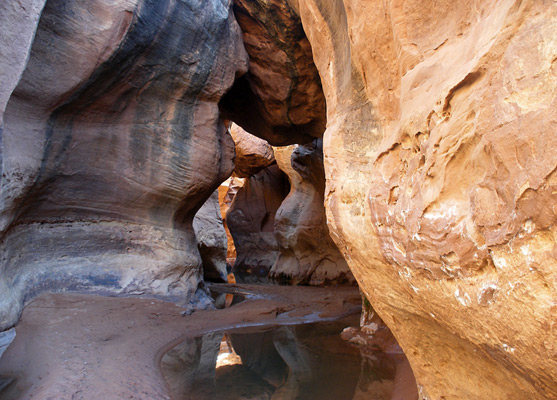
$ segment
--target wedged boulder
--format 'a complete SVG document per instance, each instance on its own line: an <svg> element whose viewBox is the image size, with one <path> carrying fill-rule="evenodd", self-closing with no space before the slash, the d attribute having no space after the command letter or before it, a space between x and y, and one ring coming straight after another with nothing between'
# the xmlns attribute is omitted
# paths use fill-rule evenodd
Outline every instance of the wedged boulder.
<svg viewBox="0 0 557 400"><path fill-rule="evenodd" d="M557 399L557 341L554 329L557 291L555 283L557 230L555 223L557 97L555 72L557 2L500 0L469 2L409 0L401 2L308 0L296 2L321 77L327 103L327 130L324 136L324 158L327 183L325 201L330 232L367 297L395 335L410 361L423 399Z"/></svg>
<svg viewBox="0 0 557 400"><path fill-rule="evenodd" d="M49 0L42 13L25 70L8 82L19 82L8 100L3 118L2 153L3 171L1 187L0 243L0 330L11 326L17 321L23 302L46 290L81 290L116 293L176 296L187 302L194 294L202 277L201 261L192 225L193 216L209 196L233 171L234 145L219 114L218 103L237 77L247 70L247 58L229 2L218 0L199 1L99 0L84 2ZM34 16L24 35L28 42ZM2 32L12 29L12 24L0 26ZM7 9L18 9L14 2L8 2ZM17 15L27 12L20 8Z"/></svg>
<svg viewBox="0 0 557 400"><path fill-rule="evenodd" d="M308 284L315 285L337 283L351 283L355 282L346 262L330 237L326 222L325 210L323 205L325 185L321 139L317 139L307 145L296 145L274 148L276 160L279 167L288 176L290 183L290 192L276 213L274 229L280 253L269 274L273 279L298 284Z"/></svg>
<svg viewBox="0 0 557 400"><path fill-rule="evenodd" d="M226 222L234 240L235 247L237 254L233 270L237 278L243 281L265 281L271 268L278 256L279 252L274 233L275 214L289 191L288 177L274 164L245 180L244 186L238 190L226 215Z"/></svg>
<svg viewBox="0 0 557 400"><path fill-rule="evenodd" d="M242 178L246 178L251 176L275 162L272 146L264 140L253 135L247 132L239 126L232 122L230 133L235 144L235 152L236 156L234 160L235 169L234 170L234 176Z"/></svg>
<svg viewBox="0 0 557 400"><path fill-rule="evenodd" d="M266 140L271 144L279 146L297 143L308 143L314 138L321 137L326 127L326 107L319 75L313 61L312 49L306 37L296 10L283 0L235 0L234 11L242 30L244 43L249 56L249 71L237 81L219 104L225 116L232 120L249 132Z"/></svg>

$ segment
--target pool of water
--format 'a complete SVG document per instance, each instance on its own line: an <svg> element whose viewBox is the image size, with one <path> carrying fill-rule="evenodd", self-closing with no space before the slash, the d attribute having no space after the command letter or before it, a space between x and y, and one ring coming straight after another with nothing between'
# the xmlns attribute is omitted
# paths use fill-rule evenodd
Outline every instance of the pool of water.
<svg viewBox="0 0 557 400"><path fill-rule="evenodd" d="M403 354L389 354L378 351L364 351L342 340L340 334L346 326L358 326L358 317L354 316L333 322L322 322L308 324L236 329L223 332L215 332L187 340L177 345L166 353L161 360L161 370L174 400L210 400L219 399L236 400L263 400L267 399L280 400L351 400L367 399L382 400L414 400L415 384L408 362Z"/></svg>

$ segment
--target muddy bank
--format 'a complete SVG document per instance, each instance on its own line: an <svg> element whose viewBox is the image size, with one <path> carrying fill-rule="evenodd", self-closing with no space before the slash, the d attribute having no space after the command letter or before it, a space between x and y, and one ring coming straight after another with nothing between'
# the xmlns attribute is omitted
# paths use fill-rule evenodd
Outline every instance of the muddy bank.
<svg viewBox="0 0 557 400"><path fill-rule="evenodd" d="M182 315L184 309L174 304L154 299L116 298L77 294L46 294L37 298L25 308L22 318L16 328L17 336L0 361L0 377L16 379L0 395L1 400L26 399L166 399L170 398L158 365L164 353L181 341L207 332L224 330L236 327L281 324L292 324L310 320L335 318L359 312L361 299L357 288L341 287L330 288L234 285L234 291L245 295L246 300L229 308L218 310L197 311L190 315Z"/></svg>

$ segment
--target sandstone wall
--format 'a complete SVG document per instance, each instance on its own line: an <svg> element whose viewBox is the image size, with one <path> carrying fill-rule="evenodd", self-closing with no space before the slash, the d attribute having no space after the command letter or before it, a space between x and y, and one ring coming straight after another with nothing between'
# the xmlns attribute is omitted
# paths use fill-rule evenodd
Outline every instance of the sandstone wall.
<svg viewBox="0 0 557 400"><path fill-rule="evenodd" d="M353 283L354 279L347 264L329 235L323 203L325 184L322 150L322 141L318 139L307 145L295 145L284 147L275 147L274 151L278 166L287 174L290 182L290 192L281 204L275 216L274 232L280 252L270 272L271 278L296 284L308 284L315 285L335 283Z"/></svg>
<svg viewBox="0 0 557 400"><path fill-rule="evenodd" d="M555 148L557 120L556 103L557 4L553 1L525 1L503 0L454 2L450 1L396 0L383 2L355 0L289 1L299 13L321 77L327 104L327 129L324 136L325 169L327 181L325 201L330 232L369 300L393 332L410 360L423 399L557 399L557 341L555 332L556 262L555 244L557 237L555 203L557 155Z"/></svg>
<svg viewBox="0 0 557 400"><path fill-rule="evenodd" d="M219 195L218 190L215 190L194 216L193 223L193 228L195 235L202 262L202 268L204 280L216 282L227 282L226 260L227 256L227 236L221 215L221 210L219 202Z"/></svg>
<svg viewBox="0 0 557 400"><path fill-rule="evenodd" d="M220 103L221 109L224 114L249 132L266 140L271 144L279 146L297 143L308 143L314 138L321 137L326 126L326 112L325 101L318 72L313 62L311 47L307 39L298 16L284 0L255 1L251 0L235 0L234 11L242 30L242 35L246 50L249 55L249 69L247 74L238 79Z"/></svg>
<svg viewBox="0 0 557 400"><path fill-rule="evenodd" d="M88 2L49 0L42 13L26 66L25 45L30 42L40 7L39 3L19 8L13 1L0 5L2 22L15 16L21 21L22 40L7 41L14 27L12 23L2 25L2 55L7 54L6 45L14 46L13 73L7 75L2 67L1 103L9 95L3 117L0 228L0 293L0 330L15 323L25 300L44 290L102 290L120 293L145 293L180 296L184 302L190 300L202 277L201 260L192 226L192 219L197 210L233 169L233 143L219 115L218 102L239 75L247 70L247 61L239 30L227 1L96 0Z"/></svg>
<svg viewBox="0 0 557 400"><path fill-rule="evenodd" d="M269 271L277 258L279 249L275 238L274 227L276 213L289 190L289 184L286 175L274 164L262 170L256 174L246 179L244 186L239 189L227 212L226 221L233 238L237 254L233 273L243 281L266 281Z"/></svg>

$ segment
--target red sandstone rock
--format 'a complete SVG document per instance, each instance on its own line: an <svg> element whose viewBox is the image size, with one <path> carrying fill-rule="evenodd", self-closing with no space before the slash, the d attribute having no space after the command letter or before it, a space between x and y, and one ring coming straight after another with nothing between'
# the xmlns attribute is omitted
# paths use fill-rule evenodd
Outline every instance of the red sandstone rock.
<svg viewBox="0 0 557 400"><path fill-rule="evenodd" d="M321 77L327 103L327 130L323 138L327 184L325 202L330 230L367 297L395 335L412 365L423 399L557 399L557 341L555 333L556 265L555 190L557 105L555 65L557 2L500 0L467 2L409 0L389 2L343 0L327 2L313 0L296 2Z"/></svg>
<svg viewBox="0 0 557 400"><path fill-rule="evenodd" d="M244 43L249 56L249 72L237 81L220 105L226 116L233 120L249 132L262 138L274 145L283 145L309 142L314 138L322 136L326 123L325 104L319 76L313 62L312 51L296 12L287 2L280 0L253 1L249 0L236 0L234 7L235 14L242 29Z"/></svg>
<svg viewBox="0 0 557 400"><path fill-rule="evenodd" d="M226 221L226 215L238 190L245 184L245 178L231 177L220 185L218 190L221 215L226 233L227 237L227 249L226 262L233 266L236 259L236 251L233 239Z"/></svg>

